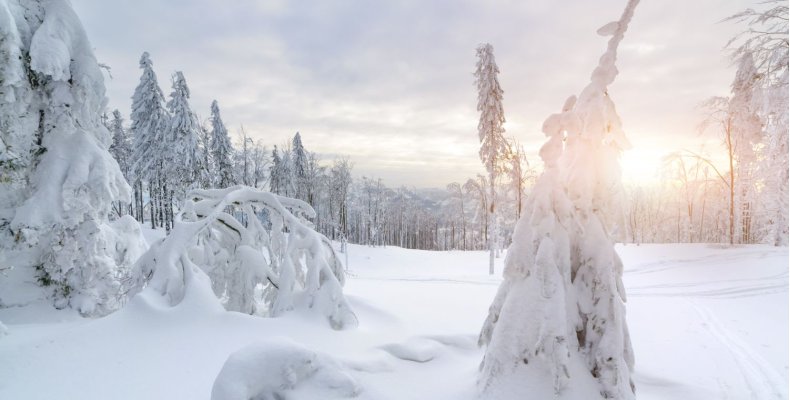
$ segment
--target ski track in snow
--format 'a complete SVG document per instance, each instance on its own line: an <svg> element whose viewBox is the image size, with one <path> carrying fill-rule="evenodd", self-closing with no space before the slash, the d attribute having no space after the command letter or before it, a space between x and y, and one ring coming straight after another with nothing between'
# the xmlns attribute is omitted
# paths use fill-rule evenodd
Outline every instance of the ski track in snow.
<svg viewBox="0 0 790 400"><path fill-rule="evenodd" d="M424 283L438 283L461 284L483 285L496 286L500 285L500 280L493 281L486 281L467 279L457 279L435 278L420 277L408 278L410 277L402 278L367 277L357 277L356 279L362 280L377 281L411 282Z"/></svg>
<svg viewBox="0 0 790 400"><path fill-rule="evenodd" d="M706 297L731 299L745 297L757 296L769 294L782 293L788 291L788 284L786 280L781 280L765 278L767 282L747 285L728 286L716 288L704 288L707 284L716 282L676 284L669 284L631 287L627 289L627 295L639 297L646 296L677 297ZM673 291L673 289L693 289L691 290L685 290Z"/></svg>
<svg viewBox="0 0 790 400"><path fill-rule="evenodd" d="M718 253L702 256L674 259L666 259L648 263L636 264L630 265L624 272L625 275L633 275L648 274L667 271L672 269L685 268L691 266L698 266L725 263L732 263L746 259L762 259L766 257L771 257L770 253L763 250L755 250L753 251L744 251L734 254Z"/></svg>
<svg viewBox="0 0 790 400"><path fill-rule="evenodd" d="M719 280L708 280L696 282L674 283L634 286L626 285L628 296L698 297L731 299L787 292L788 288L788 271L784 270L780 273L763 277ZM770 253L762 250L748 251L736 254L714 254L693 258L668 260L636 265L623 272L627 276L639 276L646 274L665 272L669 270L708 267L723 264L732 264L747 259L761 259L774 256Z"/></svg>
<svg viewBox="0 0 790 400"><path fill-rule="evenodd" d="M741 374L751 395L752 400L784 399L788 398L787 383L783 377L772 368L769 363L755 352L735 334L724 327L709 308L690 300L689 300L702 321L702 326L728 350ZM727 398L726 390L722 395Z"/></svg>

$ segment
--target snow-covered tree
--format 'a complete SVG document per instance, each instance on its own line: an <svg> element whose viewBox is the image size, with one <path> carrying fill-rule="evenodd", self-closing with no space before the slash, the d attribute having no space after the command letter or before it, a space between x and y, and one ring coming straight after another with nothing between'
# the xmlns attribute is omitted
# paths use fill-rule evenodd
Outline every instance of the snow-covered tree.
<svg viewBox="0 0 790 400"><path fill-rule="evenodd" d="M703 124L703 128L713 125L721 136L728 162L728 170L722 174L709 160L708 163L717 173L727 188L729 201L728 210L728 236L730 245L739 242L749 242L751 212L754 204L750 201L756 196L754 173L757 165L756 147L762 139L762 130L761 121L755 109L755 102L753 96L754 83L757 78L757 73L750 53L745 53L740 61L736 75L732 85L732 96L728 98L722 97L714 97L703 103L709 114Z"/></svg>
<svg viewBox="0 0 790 400"><path fill-rule="evenodd" d="M217 188L223 188L234 185L232 156L234 152L227 130L221 118L219 109L216 99L211 103L211 122L212 126L210 143L211 151L215 165L215 171L216 179L215 184Z"/></svg>
<svg viewBox="0 0 790 400"><path fill-rule="evenodd" d="M332 221L332 226L331 239L341 239L344 248L341 250L345 251L345 242L348 238L349 199L352 182L351 172L352 166L348 159L337 159L333 164L330 170L329 175L330 182L329 185L329 210Z"/></svg>
<svg viewBox="0 0 790 400"><path fill-rule="evenodd" d="M487 346L480 377L481 389L493 397L515 386L521 388L532 397L570 399L581 398L634 399L634 388L631 376L634 360L625 315L625 292L622 282L623 264L614 249L614 237L624 234L625 224L621 198L622 190L618 160L620 152L630 146L608 91L618 72L615 65L617 50L639 0L630 0L621 18L600 28L598 34L611 36L607 49L578 100L573 96L567 100L561 113L552 115L544 122L543 131L549 138L540 153L546 168L528 199L525 213L518 224L513 243L507 256L503 282L491 306L480 336L480 343Z"/></svg>
<svg viewBox="0 0 790 400"><path fill-rule="evenodd" d="M127 130L123 126L123 118L117 109L113 111L113 118L110 124L110 131L112 135L112 143L108 149L118 163L122 173L127 182L132 182L131 147L131 141ZM117 214L121 216L128 211L120 200L114 208Z"/></svg>
<svg viewBox="0 0 790 400"><path fill-rule="evenodd" d="M200 135L201 164L203 167L200 174L199 181L199 186L205 188L210 188L214 186L215 178L215 168L212 155L211 154L211 133L205 121L199 125Z"/></svg>
<svg viewBox="0 0 790 400"><path fill-rule="evenodd" d="M145 51L140 58L139 66L143 71L132 98L131 125L130 129L133 137L132 154L132 168L134 177L135 203L135 214L138 221L143 222L144 216L143 182L147 183L149 194L149 208L152 227L156 227L161 218L157 218L160 214L157 209L160 185L162 179L164 164L169 154L166 144L166 134L169 127L169 116L166 111L164 97L157 80L149 54Z"/></svg>
<svg viewBox="0 0 790 400"><path fill-rule="evenodd" d="M531 169L522 145L514 139L511 139L508 147L507 167L506 169L509 180L510 189L513 193L516 218L520 218L524 201L524 197L529 181L533 176L533 172Z"/></svg>
<svg viewBox="0 0 790 400"><path fill-rule="evenodd" d="M507 152L508 146L504 134L504 127L505 119L502 103L503 93L497 77L499 70L496 64L493 52L493 46L489 44L483 44L477 48L478 60L475 74L478 93L478 101L477 110L481 112L478 127L478 132L481 145L479 154L488 174L489 192L488 215L487 221L490 225L488 229L489 261L489 273L494 274L494 262L498 229L496 223L496 198L495 185L502 168L501 164Z"/></svg>
<svg viewBox="0 0 790 400"><path fill-rule="evenodd" d="M464 193L460 184L456 182L454 182L447 185L447 189L451 194L455 198L458 200L458 215L460 215L461 221L461 225L459 228L461 235L461 250L467 250L467 246L466 242L467 238L467 227L465 207L464 197ZM453 232L453 242L455 242L455 232ZM453 225L453 231L455 231L455 225ZM452 247L456 249L456 246Z"/></svg>
<svg viewBox="0 0 790 400"><path fill-rule="evenodd" d="M185 79L181 71L177 71L173 77L173 91L167 104L170 115L170 124L166 135L170 156L169 161L165 165L165 176L163 190L165 194L165 210L169 218L165 226L169 229L172 225L173 211L173 202L183 197L189 189L199 186L201 174L204 169L202 153L200 145L200 128L196 117L189 104L190 92Z"/></svg>
<svg viewBox="0 0 790 400"><path fill-rule="evenodd" d="M286 143L283 147L280 166L278 174L280 181L279 188L280 186L280 194L289 197L296 197L297 190L293 159L293 153L289 145Z"/></svg>
<svg viewBox="0 0 790 400"><path fill-rule="evenodd" d="M270 179L269 177L270 191L273 193L280 194L282 189L280 188L282 187L281 180L282 160L276 145L275 144L272 154L272 166L270 169Z"/></svg>
<svg viewBox="0 0 790 400"><path fill-rule="evenodd" d="M478 225L478 233L477 242L474 247L476 249L482 249L491 244L489 238L491 234L490 229L492 225L488 222L491 215L488 211L490 208L490 200L489 199L490 193L486 191L488 184L485 176L478 174L476 179L469 178L463 187L466 193L477 198L478 202L478 206L474 215L474 220L476 220Z"/></svg>
<svg viewBox="0 0 790 400"><path fill-rule="evenodd" d="M308 310L323 316L335 330L355 327L358 320L343 295L342 288L345 281L343 266L327 238L314 231L303 222L303 217L314 218L314 210L305 202L242 186L225 189L195 190L189 193L183 209L176 217L173 231L166 239L152 247L137 263L136 290L141 290L146 283L143 296L163 296L169 305L175 305L189 301L199 301L203 307L215 307L222 298L226 310L276 317L294 309ZM265 226L258 217L264 211L269 223ZM262 302L254 296L258 288L264 293ZM225 211L230 207L235 208L231 214Z"/></svg>
<svg viewBox="0 0 790 400"><path fill-rule="evenodd" d="M251 154L252 166L251 170L252 180L252 187L257 188L265 187L268 183L269 165L270 162L268 154L269 154L268 150L265 146L261 145L259 140L253 147Z"/></svg>
<svg viewBox="0 0 790 400"><path fill-rule="evenodd" d="M294 180L293 185L295 190L294 197L309 203L308 194L310 184L308 175L309 167L309 157L302 143L301 136L298 131L294 136L292 142L291 169Z"/></svg>
<svg viewBox="0 0 790 400"><path fill-rule="evenodd" d="M242 125L238 136L239 140L238 151L235 152L234 157L236 181L246 186L251 186L253 178L252 175L253 162L252 158L254 145L253 139L247 135L246 131Z"/></svg>
<svg viewBox="0 0 790 400"><path fill-rule="evenodd" d="M788 3L781 0L769 0L760 4L769 6L765 9L747 9L728 18L733 21L746 24L747 28L729 41L728 45L732 50L732 58L740 64L733 90L738 83L742 86L739 92L751 91L752 102L763 124L762 155L761 165L763 185L761 196L766 209L764 223L768 230L765 234L767 241L776 245L788 245L788 127L788 72L790 55L788 42ZM754 75L743 73L743 63L752 60Z"/></svg>
<svg viewBox="0 0 790 400"><path fill-rule="evenodd" d="M117 163L107 150L113 139L99 118L106 105L105 89L102 74L82 25L67 1L31 1L23 2L0 0L0 147L0 264L15 267L0 276L0 307L21 304L14 296L21 293L30 301L41 291L31 287L37 282L58 308L71 307L86 315L103 315L119 306L123 275L144 244L139 240L139 228L131 217L123 217L112 223L108 219L113 202L130 202L130 190Z"/></svg>

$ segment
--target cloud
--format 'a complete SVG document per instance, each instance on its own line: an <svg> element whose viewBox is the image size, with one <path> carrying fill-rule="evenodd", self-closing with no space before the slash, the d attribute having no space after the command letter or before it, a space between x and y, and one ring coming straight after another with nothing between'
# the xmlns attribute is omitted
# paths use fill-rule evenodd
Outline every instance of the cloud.
<svg viewBox="0 0 790 400"><path fill-rule="evenodd" d="M113 67L113 80L108 82L109 103L127 115L140 73L136 62L143 50L151 53L164 93L170 93L169 74L182 69L192 90L192 107L205 118L211 100L218 99L226 124L233 129L243 124L248 133L270 145L283 143L299 130L308 149L325 155L346 154L354 161L356 175L381 176L389 185L442 186L482 171L478 158L476 96L473 80L476 47L480 42L492 42L500 69L508 132L520 140L534 159L543 137L539 130L543 119L560 108L565 98L582 90L606 43L594 30L619 16L624 1L545 0L525 1L431 1L370 2L361 0L319 1L240 1L220 4L206 0L104 2L92 0L72 0L101 61ZM678 146L697 146L695 105L708 96L726 94L733 72L720 49L738 27L717 21L749 5L747 1L709 0L694 1L668 0L640 4L625 39L618 64L621 72L611 91L633 145L651 146L666 140L667 153Z"/></svg>

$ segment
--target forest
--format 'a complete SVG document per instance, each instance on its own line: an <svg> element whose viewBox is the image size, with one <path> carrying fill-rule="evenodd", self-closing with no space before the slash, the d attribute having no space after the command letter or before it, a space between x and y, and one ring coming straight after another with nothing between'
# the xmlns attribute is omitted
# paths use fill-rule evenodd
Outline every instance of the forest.
<svg viewBox="0 0 790 400"><path fill-rule="evenodd" d="M720 39L721 55L732 73L725 91L694 98L699 148L665 142L654 179L624 180L628 170L648 161L624 158L641 135L662 139L671 132L632 130L636 118L672 118L621 94L666 74L676 81L671 101L711 88L677 72L698 68L703 41L680 35L686 47L634 41L637 28L662 38L685 12L639 0L562 4L546 0L526 4L393 2L372 7L365 2L318 4L252 2L219 7L209 2L155 4L143 1L107 19L102 3L76 3L66 0L0 0L0 399L199 399L225 400L404 399L488 400L780 399L788 399L788 6L784 1L768 0L720 17L717 23L739 33ZM378 161L372 142L380 141L412 159L431 152L422 132L391 133L416 115L428 115L438 143L450 149L455 122L463 121L463 142L474 144L477 173L432 187L417 175L435 175L439 162L428 161L403 184L391 184L347 153L324 151L327 140ZM409 112L370 116L364 105L378 99L372 110L390 110L398 85L411 79L425 86L450 74L447 64L425 73L422 57L398 61L393 43L374 39L419 31L405 46L419 48L423 41L450 38L429 52L463 55L466 78L450 85L464 88L462 101L453 89L441 94L442 101L473 104L457 120L422 103L419 94L407 98ZM302 122L277 118L287 107L258 114L238 111L271 95L233 96L257 82L235 80L256 52L293 62L294 70L269 68L263 80L272 83L280 74L328 84L317 96L308 90L287 95L337 107L326 115L313 108L294 111ZM109 82L127 80L130 67L101 63L82 18L84 12L100 32L116 38L147 37L156 50L138 52L130 110L110 107ZM497 63L517 48L519 64L526 69L560 55L535 81L549 86L552 101L539 100L542 123L525 126L521 108L506 109L508 96L538 97L538 93L508 78L514 63ZM215 49L230 44L231 52L200 51L207 58L236 57L211 86L187 79L195 69L178 37ZM343 73L363 66L400 71L391 87L371 85L356 108L341 104L337 90L371 83ZM199 16L198 35L185 18L120 30L111 21L156 21L152 6ZM350 129L344 137L301 126L317 120L329 126L339 114ZM671 55L653 70L633 61L654 51ZM570 26L597 40L595 49L560 34ZM163 72L154 61L164 54L184 62L183 69ZM260 120L288 121L286 141ZM209 33L242 32L231 40L200 41ZM542 41L548 31L550 52L530 51ZM475 35L481 27L520 34ZM131 46L116 45L107 53L128 54ZM206 110L194 106L198 98L212 98ZM582 58L586 73L568 72ZM686 5L720 12L709 3ZM660 93L639 93L642 99L661 98ZM696 33L710 28L700 17ZM493 15L508 23L485 24ZM305 16L313 25L290 24ZM214 17L229 23L219 31ZM323 48L325 38L339 47Z"/></svg>

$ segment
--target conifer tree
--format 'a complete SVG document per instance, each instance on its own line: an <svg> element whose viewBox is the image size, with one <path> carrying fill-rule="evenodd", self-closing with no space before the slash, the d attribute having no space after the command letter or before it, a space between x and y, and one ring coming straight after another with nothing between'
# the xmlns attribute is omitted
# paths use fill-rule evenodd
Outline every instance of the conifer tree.
<svg viewBox="0 0 790 400"><path fill-rule="evenodd" d="M290 166L294 181L293 182L293 186L295 190L295 197L304 201L308 201L309 181L309 158L305 149L302 143L301 137L299 132L297 132L292 141L292 153Z"/></svg>
<svg viewBox="0 0 790 400"><path fill-rule="evenodd" d="M173 90L167 105L170 115L170 125L165 137L169 155L168 162L164 163L166 174L163 180L163 186L166 221L165 228L171 229L174 213L174 201L183 198L188 190L197 187L204 167L200 143L200 131L197 119L189 104L190 92L182 72L178 70L173 77Z"/></svg>
<svg viewBox="0 0 790 400"><path fill-rule="evenodd" d="M225 188L234 185L232 156L234 151L228 134L220 115L220 111L216 99L211 103L211 121L212 125L210 147L215 165L216 187L221 188Z"/></svg>
<svg viewBox="0 0 790 400"><path fill-rule="evenodd" d="M275 144L272 154L272 166L270 170L270 191L277 194L281 194L281 179L282 161L277 147Z"/></svg>
<svg viewBox="0 0 790 400"><path fill-rule="evenodd" d="M153 63L148 52L143 52L139 64L143 72L133 95L132 112L130 116L133 140L132 151L132 168L134 179L136 217L141 223L144 219L143 182L147 183L149 194L149 207L152 228L162 225L158 210L158 192L165 160L162 156L167 155L162 147L166 142L166 132L169 126L169 117L165 108L164 96L159 86L153 67Z"/></svg>
<svg viewBox="0 0 790 400"><path fill-rule="evenodd" d="M625 315L625 290L622 282L623 264L614 248L615 237L624 233L625 225L618 154L630 147L608 90L618 73L616 66L617 50L639 0L630 0L620 19L599 29L598 34L611 37L606 50L592 74L590 82L578 96L570 96L560 113L549 116L542 127L549 139L539 153L546 167L529 197L524 215L519 222L505 264L504 279L491 306L480 336L480 344L487 347L481 368L480 387L494 397L505 387L516 385L535 398L576 399L634 399L633 371L634 357Z"/></svg>
<svg viewBox="0 0 790 400"><path fill-rule="evenodd" d="M494 274L494 262L498 232L496 214L496 196L495 185L502 168L501 163L507 153L508 145L504 135L504 127L505 119L502 103L503 93L497 77L499 70L494 57L492 45L486 43L477 48L478 63L475 74L478 93L478 101L477 110L481 112L478 127L479 138L481 143L479 154L488 174L489 193L488 220L489 273Z"/></svg>
<svg viewBox="0 0 790 400"><path fill-rule="evenodd" d="M4 272L1 277L29 290L15 290L23 299L14 298L15 293L0 293L0 304L26 304L37 297L35 285L59 308L70 307L85 315L103 315L120 306L123 286L119 276L129 269L141 245L134 235L125 235L138 228L129 218L121 218L111 223L108 218L114 202L129 202L130 190L117 163L107 150L113 139L99 117L106 106L105 88L102 73L80 21L67 1L32 1L23 2L0 0L0 94L0 204L0 255L15 267Z"/></svg>
<svg viewBox="0 0 790 400"><path fill-rule="evenodd" d="M199 126L200 132L200 145L203 169L201 172L200 183L201 188L210 188L214 187L216 179L215 174L215 167L211 153L211 133L209 129L204 123Z"/></svg>

